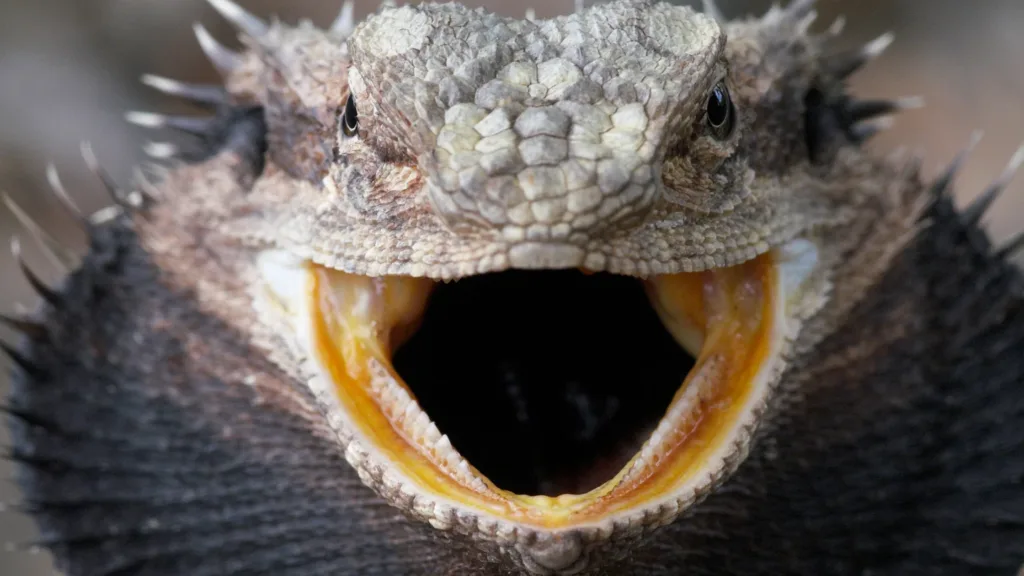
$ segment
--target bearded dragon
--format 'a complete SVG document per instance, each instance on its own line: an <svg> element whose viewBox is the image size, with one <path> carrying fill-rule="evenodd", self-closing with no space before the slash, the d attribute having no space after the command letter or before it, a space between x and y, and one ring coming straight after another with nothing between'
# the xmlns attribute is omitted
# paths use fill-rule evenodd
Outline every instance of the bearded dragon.
<svg viewBox="0 0 1024 576"><path fill-rule="evenodd" d="M727 21L709 1L702 12L661 2L615 0L552 19L510 18L456 4L385 5L356 26L350 2L330 29L261 20L227 0L209 2L238 28L245 49L231 52L197 24L198 40L224 78L222 86L193 85L151 75L146 84L210 108L206 119L132 113L134 123L194 134L194 147L152 146L166 169L121 191L87 148L86 161L114 193L115 206L83 217L51 169L53 188L90 235L85 258L65 254L15 206L35 235L74 271L54 288L21 266L44 302L33 315L7 319L25 338L7 349L19 368L7 406L25 501L60 569L71 575L378 574L1014 574L1024 561L1024 317L1021 273L1008 261L1023 240L994 248L978 221L1024 157L1020 154L974 205L955 208L951 188L967 150L936 180L924 177L919 155L878 155L864 146L884 118L913 102L856 99L846 80L892 41L890 34L850 52L833 49L841 24L813 33L814 2L798 0L757 17Z"/></svg>

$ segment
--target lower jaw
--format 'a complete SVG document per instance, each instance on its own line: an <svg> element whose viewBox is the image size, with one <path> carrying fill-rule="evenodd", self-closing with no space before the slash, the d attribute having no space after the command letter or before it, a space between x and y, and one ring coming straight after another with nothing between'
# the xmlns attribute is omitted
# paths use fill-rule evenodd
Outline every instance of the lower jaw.
<svg viewBox="0 0 1024 576"><path fill-rule="evenodd" d="M431 280L405 277L364 278L292 260L277 253L266 254L259 264L269 289L265 296L290 323L301 346L314 365L328 411L340 419L345 430L362 454L356 467L375 467L382 477L367 483L391 485L390 499L405 499L405 505L438 527L444 523L440 509L462 510L540 529L564 529L637 513L669 520L740 463L732 455L744 452L760 411L779 371L786 332L786 293L780 259L791 258L774 251L732 268L656 277L644 281L651 302L671 335L697 359L648 440L614 476L587 493L544 496L511 493L494 484L458 453L444 433L431 420L392 365L392 354L416 329L435 284Z"/></svg>

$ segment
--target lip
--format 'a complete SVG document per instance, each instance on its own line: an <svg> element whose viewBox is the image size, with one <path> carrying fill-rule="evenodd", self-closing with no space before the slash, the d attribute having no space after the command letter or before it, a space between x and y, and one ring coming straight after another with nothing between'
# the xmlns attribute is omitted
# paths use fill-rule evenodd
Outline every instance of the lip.
<svg viewBox="0 0 1024 576"><path fill-rule="evenodd" d="M279 251L260 255L264 302L285 318L314 378L310 380L348 448L346 455L368 482L440 529L451 525L453 511L466 511L519 526L559 530L640 514L667 522L739 462L731 454L744 453L757 418L782 367L788 331L788 301L810 275L816 255L812 245L801 240L799 247L771 251L741 265L701 272L656 276L643 280L651 304L674 339L694 356L696 362L677 390L660 421L638 451L615 475L590 491L552 496L514 493L495 484L463 457L417 402L414 393L392 366L392 355L416 330L437 284L429 278L361 276L321 267Z"/></svg>

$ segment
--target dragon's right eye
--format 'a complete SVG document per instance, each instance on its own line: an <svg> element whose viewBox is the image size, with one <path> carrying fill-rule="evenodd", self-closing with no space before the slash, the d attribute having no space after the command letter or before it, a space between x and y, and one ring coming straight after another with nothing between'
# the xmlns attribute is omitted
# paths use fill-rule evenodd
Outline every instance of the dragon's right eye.
<svg viewBox="0 0 1024 576"><path fill-rule="evenodd" d="M358 113L353 95L350 93L346 102L344 111L341 120L341 126L343 133L346 137L355 137L358 133Z"/></svg>
<svg viewBox="0 0 1024 576"><path fill-rule="evenodd" d="M716 138L721 139L727 138L731 133L733 125L733 104L728 90L724 83L719 83L714 88L709 96L706 112L706 119L708 124Z"/></svg>

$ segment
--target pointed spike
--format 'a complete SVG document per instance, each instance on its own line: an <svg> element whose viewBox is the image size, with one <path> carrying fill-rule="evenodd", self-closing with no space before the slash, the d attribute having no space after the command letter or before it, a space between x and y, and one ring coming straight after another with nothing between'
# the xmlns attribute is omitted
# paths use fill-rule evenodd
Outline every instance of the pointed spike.
<svg viewBox="0 0 1024 576"><path fill-rule="evenodd" d="M924 106L924 100L920 97L908 97L895 100L873 100L855 101L851 103L847 110L850 120L855 123L861 121L902 111L907 110L920 108Z"/></svg>
<svg viewBox="0 0 1024 576"><path fill-rule="evenodd" d="M395 0L382 0L379 6L378 11L382 11L388 9L394 8L398 5Z"/></svg>
<svg viewBox="0 0 1024 576"><path fill-rule="evenodd" d="M715 20L719 23L725 23L726 19L720 8L717 4L715 0L703 0L703 12L707 15Z"/></svg>
<svg viewBox="0 0 1024 576"><path fill-rule="evenodd" d="M1024 161L1024 144L1015 153L1002 173L987 189L965 208L963 215L963 219L970 224L977 225L989 208L1013 180Z"/></svg>
<svg viewBox="0 0 1024 576"><path fill-rule="evenodd" d="M895 40L895 36L893 32L888 32L873 40L864 46L861 50L867 60L872 60L882 55Z"/></svg>
<svg viewBox="0 0 1024 576"><path fill-rule="evenodd" d="M200 136L208 134L212 123L212 119L207 117L169 116L165 117L166 126L176 130L194 135Z"/></svg>
<svg viewBox="0 0 1024 576"><path fill-rule="evenodd" d="M578 14L585 10L585 0L574 0L574 12Z"/></svg>
<svg viewBox="0 0 1024 576"><path fill-rule="evenodd" d="M535 21L536 19L536 13L535 9L531 7L526 9L525 16L526 20L531 21Z"/></svg>
<svg viewBox="0 0 1024 576"><path fill-rule="evenodd" d="M48 162L46 169L46 176L51 189L58 200L75 220L80 223L84 231L88 233L90 226L87 218L82 211L70 196L60 179L58 170L53 162Z"/></svg>
<svg viewBox="0 0 1024 576"><path fill-rule="evenodd" d="M330 32L347 37L353 33L355 27L354 12L354 4L353 0L346 0L343 4L340 12L331 26Z"/></svg>
<svg viewBox="0 0 1024 576"><path fill-rule="evenodd" d="M801 21L808 17L813 11L817 0L793 0L786 9L788 17L794 20Z"/></svg>
<svg viewBox="0 0 1024 576"><path fill-rule="evenodd" d="M2 194L2 201L19 222L30 234L40 247L45 255L53 262L58 269L65 273L78 268L80 263L77 257L29 216L8 194Z"/></svg>
<svg viewBox="0 0 1024 576"><path fill-rule="evenodd" d="M169 128L195 135L204 135L209 131L211 120L207 118L178 116L168 116L152 113L136 111L130 111L125 114L125 118L128 122L141 127L154 129L163 128Z"/></svg>
<svg viewBox="0 0 1024 576"><path fill-rule="evenodd" d="M146 74L141 77L142 83L162 93L186 99L198 103L210 105L220 105L226 103L228 97L222 87L211 85L194 85L151 74Z"/></svg>
<svg viewBox="0 0 1024 576"><path fill-rule="evenodd" d="M42 369L36 365L12 346L4 342L0 341L0 350L4 353L17 365L28 374L35 377L39 377L43 375Z"/></svg>
<svg viewBox="0 0 1024 576"><path fill-rule="evenodd" d="M222 75L230 75L235 70L243 64L243 57L239 54L225 47L215 40L211 34L199 22L193 25L194 32L202 50Z"/></svg>
<svg viewBox="0 0 1024 576"><path fill-rule="evenodd" d="M798 34L804 35L808 35L810 29L817 20L818 14L816 10L811 10L797 22L797 26L796 26Z"/></svg>
<svg viewBox="0 0 1024 576"><path fill-rule="evenodd" d="M1011 259L1018 255L1018 253L1024 253L1024 231L1023 231L1010 238L999 250L998 255L999 257L1005 260Z"/></svg>
<svg viewBox="0 0 1024 576"><path fill-rule="evenodd" d="M843 15L839 15L827 29L826 33L829 37L836 38L842 35L847 23L846 17Z"/></svg>
<svg viewBox="0 0 1024 576"><path fill-rule="evenodd" d="M60 299L56 293L32 271L24 260L22 256L20 240L16 235L11 238L10 250L22 273L30 285L41 297L52 305L56 307L60 304Z"/></svg>
<svg viewBox="0 0 1024 576"><path fill-rule="evenodd" d="M870 139L880 133L890 129L894 126L895 120L891 117L882 117L875 120L866 122L862 122L851 127L850 132L854 141L862 143Z"/></svg>
<svg viewBox="0 0 1024 576"><path fill-rule="evenodd" d="M135 111L130 111L125 114L126 121L137 126L148 128L161 128L166 126L166 116L159 114Z"/></svg>
<svg viewBox="0 0 1024 576"><path fill-rule="evenodd" d="M149 178L141 168L135 167L133 170L133 180L139 188L140 192L146 196L150 202L162 200L164 196L162 192Z"/></svg>
<svg viewBox="0 0 1024 576"><path fill-rule="evenodd" d="M208 3L227 20L235 26L240 31L253 38L258 38L263 36L268 30L267 24L235 3L230 0L207 0Z"/></svg>
<svg viewBox="0 0 1024 576"><path fill-rule="evenodd" d="M91 225L101 225L111 221L125 214L125 210L119 205L111 205L100 209L93 213L89 218Z"/></svg>
<svg viewBox="0 0 1024 576"><path fill-rule="evenodd" d="M899 111L924 108L926 104L924 97L920 96L901 97L895 101L897 105L897 110Z"/></svg>
<svg viewBox="0 0 1024 576"><path fill-rule="evenodd" d="M165 160L173 158L178 155L179 152L178 147L171 143L159 142L147 142L143 147L144 152L149 156L155 159L161 160Z"/></svg>
<svg viewBox="0 0 1024 576"><path fill-rule="evenodd" d="M23 409L16 408L11 405L6 405L0 404L0 414L5 414L29 426L40 428L46 430L56 430L56 426L42 418L36 416Z"/></svg>
<svg viewBox="0 0 1024 576"><path fill-rule="evenodd" d="M838 78L847 78L860 69L866 64L879 56L891 45L895 38L893 33L889 32L879 37L860 48L851 52L845 52L831 57L827 65L834 76Z"/></svg>
<svg viewBox="0 0 1024 576"><path fill-rule="evenodd" d="M35 341L44 339L46 335L46 330L43 325L23 318L13 317L0 314L0 323L7 325L11 329L24 335Z"/></svg>
<svg viewBox="0 0 1024 576"><path fill-rule="evenodd" d="M931 195L937 199L946 195L951 188L952 184L969 157L983 137L983 131L975 131L972 134L966 146L958 153L939 177L935 180L931 186Z"/></svg>
<svg viewBox="0 0 1024 576"><path fill-rule="evenodd" d="M129 195L126 195L102 166L99 162L90 143L88 142L82 142L80 146L82 156L89 170L101 181L108 193L115 202L125 208L135 208L139 207L139 203L135 202L133 203Z"/></svg>

